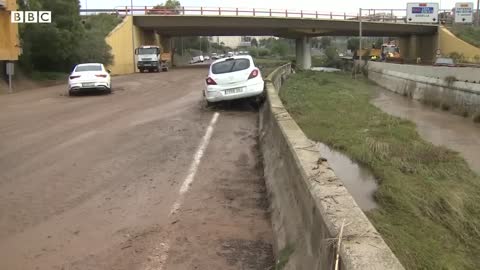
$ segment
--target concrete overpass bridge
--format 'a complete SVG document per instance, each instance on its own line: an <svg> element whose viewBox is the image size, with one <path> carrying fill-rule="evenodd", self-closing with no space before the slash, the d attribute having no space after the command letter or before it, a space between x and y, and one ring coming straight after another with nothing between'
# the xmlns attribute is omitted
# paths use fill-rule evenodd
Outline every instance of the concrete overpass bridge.
<svg viewBox="0 0 480 270"><path fill-rule="evenodd" d="M363 36L385 36L398 37L403 54L408 58L413 59L420 57L426 61L432 60L438 45L438 25L407 24L400 18L393 16L394 12L379 21L372 21L372 16L355 16L344 14L309 12L301 12L250 9L248 10L213 8L203 8L171 10L142 7L131 8L125 7L125 9L115 9L117 13L125 13L125 20L107 36L107 42L112 46L112 50L115 57L115 63L111 70L118 74L134 72L133 48L143 44L161 44L165 51L172 50L170 38L181 36L214 36L267 35L295 39L296 47L297 65L306 69L311 67L310 41L312 37L323 36L358 36L361 18Z"/></svg>

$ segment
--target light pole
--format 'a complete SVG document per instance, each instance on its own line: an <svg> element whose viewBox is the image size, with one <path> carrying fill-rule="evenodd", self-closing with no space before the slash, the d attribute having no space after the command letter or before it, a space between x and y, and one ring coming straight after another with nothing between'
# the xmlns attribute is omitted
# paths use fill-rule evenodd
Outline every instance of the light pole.
<svg viewBox="0 0 480 270"><path fill-rule="evenodd" d="M480 26L480 11L479 13L480 9L480 0L477 0L477 8L476 21L476 25L479 26Z"/></svg>
<svg viewBox="0 0 480 270"><path fill-rule="evenodd" d="M131 21L132 25L131 26L132 45L132 49L133 67L133 71L135 74L136 70L135 55L135 47L134 32L133 17L134 19L133 12L133 0L131 0Z"/></svg>
<svg viewBox="0 0 480 270"><path fill-rule="evenodd" d="M359 59L361 63L362 57L362 34L363 36L362 29L362 8L360 8L359 11Z"/></svg>
<svg viewBox="0 0 480 270"><path fill-rule="evenodd" d="M358 55L359 63L358 68L361 64L362 58L362 8L360 8L359 11L359 44ZM357 66L355 63L355 58L353 62L354 63L353 70L354 75L354 79L358 78L357 77ZM355 53L354 54L355 56Z"/></svg>

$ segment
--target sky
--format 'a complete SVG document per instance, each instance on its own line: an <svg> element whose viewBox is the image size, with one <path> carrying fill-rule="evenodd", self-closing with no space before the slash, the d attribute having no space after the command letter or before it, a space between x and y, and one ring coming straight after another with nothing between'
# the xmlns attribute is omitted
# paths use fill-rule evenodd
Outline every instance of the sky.
<svg viewBox="0 0 480 270"><path fill-rule="evenodd" d="M303 10L325 12L343 13L354 14L358 13L359 8L382 9L406 9L406 2L418 2L416 1L394 0L389 1L381 0L293 0L264 0L260 1L256 0L244 0L240 1L226 0L180 0L182 6L186 6L197 7L201 6L206 7L233 7L264 8L296 10ZM108 9L123 6L130 6L130 0L80 0L83 9L86 4L89 9L99 8L97 9ZM425 2L434 2L439 3L441 9L450 9L454 7L456 2L463 2L452 0L431 0ZM163 0L133 0L133 6L152 6L164 2ZM464 1L467 2L475 2L476 7L476 1Z"/></svg>

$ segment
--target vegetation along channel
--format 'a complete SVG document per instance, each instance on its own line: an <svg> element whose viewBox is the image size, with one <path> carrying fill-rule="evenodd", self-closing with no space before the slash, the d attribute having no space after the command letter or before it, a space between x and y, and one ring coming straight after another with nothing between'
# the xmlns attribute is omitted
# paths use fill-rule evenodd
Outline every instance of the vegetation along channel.
<svg viewBox="0 0 480 270"><path fill-rule="evenodd" d="M353 80L350 74L338 73L301 72L291 76L282 89L280 95L288 110L309 138L343 153L369 170L377 180L378 188L374 194L374 199L378 207L368 210L366 214L407 269L477 269L480 264L480 178L469 166L460 154L440 145L435 145L425 140L417 131L416 125L408 120L389 115L371 103L377 95L374 85L363 79Z"/></svg>

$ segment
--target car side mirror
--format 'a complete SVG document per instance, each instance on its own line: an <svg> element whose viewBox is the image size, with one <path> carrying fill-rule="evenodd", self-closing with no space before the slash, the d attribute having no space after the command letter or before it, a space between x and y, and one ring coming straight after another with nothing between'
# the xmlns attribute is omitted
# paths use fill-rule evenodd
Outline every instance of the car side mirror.
<svg viewBox="0 0 480 270"><path fill-rule="evenodd" d="M106 70L108 71L106 72L111 73L111 70L109 69Z"/></svg>

